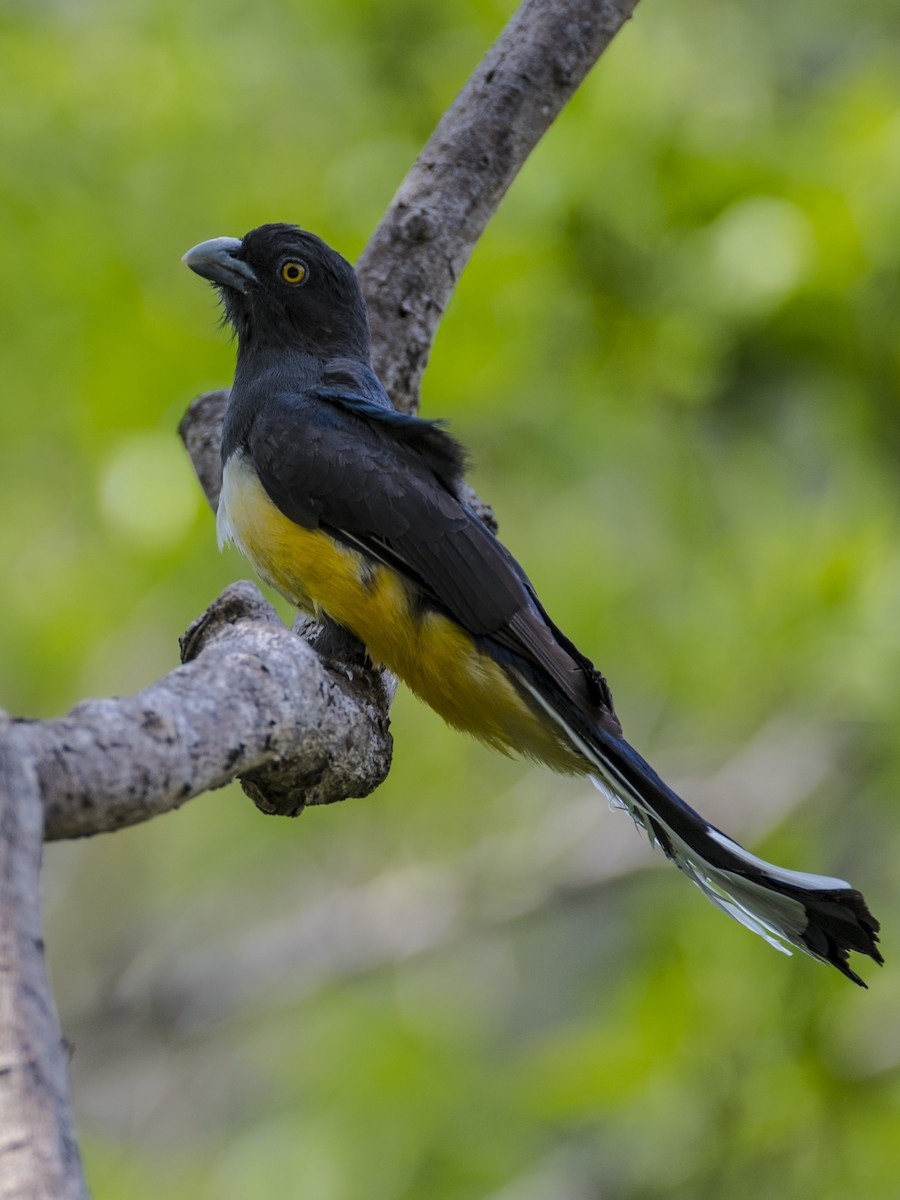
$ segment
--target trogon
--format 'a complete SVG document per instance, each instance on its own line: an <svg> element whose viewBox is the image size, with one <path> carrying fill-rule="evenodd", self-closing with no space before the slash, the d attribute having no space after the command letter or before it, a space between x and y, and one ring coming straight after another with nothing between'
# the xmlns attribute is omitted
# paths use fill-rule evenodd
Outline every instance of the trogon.
<svg viewBox="0 0 900 1200"><path fill-rule="evenodd" d="M623 737L609 689L601 673L549 617L525 571L469 504L462 485L465 452L440 424L397 412L372 368L367 310L352 266L319 238L290 224L267 224L238 238L218 237L191 248L183 259L194 272L215 284L237 336L237 363L222 438L223 482L216 520L220 544L233 541L267 582L299 608L331 619L361 640L374 663L386 665L450 724L503 751L524 754L556 770L590 777L716 905L786 953L795 946L863 984L848 962L851 950L881 962L877 923L860 893L843 880L777 868L748 852L681 800Z"/></svg>

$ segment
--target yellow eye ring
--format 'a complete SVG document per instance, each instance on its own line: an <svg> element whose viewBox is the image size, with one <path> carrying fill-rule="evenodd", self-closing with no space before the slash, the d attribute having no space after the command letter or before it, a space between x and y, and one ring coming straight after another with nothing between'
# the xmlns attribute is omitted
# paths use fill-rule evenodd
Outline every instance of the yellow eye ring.
<svg viewBox="0 0 900 1200"><path fill-rule="evenodd" d="M306 279L308 272L306 265L302 262L298 260L287 260L281 266L280 270L281 278L287 283L293 285L297 285L301 283Z"/></svg>

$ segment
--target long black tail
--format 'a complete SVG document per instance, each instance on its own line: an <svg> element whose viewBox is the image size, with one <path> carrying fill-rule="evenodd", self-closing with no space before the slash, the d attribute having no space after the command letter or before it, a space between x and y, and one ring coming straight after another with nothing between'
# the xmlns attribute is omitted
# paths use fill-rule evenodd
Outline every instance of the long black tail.
<svg viewBox="0 0 900 1200"><path fill-rule="evenodd" d="M593 781L615 807L625 809L667 857L695 882L714 904L784 953L791 954L790 945L833 966L858 985L867 986L848 964L851 950L868 956L880 965L884 962L878 946L879 923L871 914L861 893L840 879L783 869L752 855L681 800L626 741L596 726L587 731L579 720L578 728L533 686L526 684L532 695L563 729L582 755L594 766Z"/></svg>

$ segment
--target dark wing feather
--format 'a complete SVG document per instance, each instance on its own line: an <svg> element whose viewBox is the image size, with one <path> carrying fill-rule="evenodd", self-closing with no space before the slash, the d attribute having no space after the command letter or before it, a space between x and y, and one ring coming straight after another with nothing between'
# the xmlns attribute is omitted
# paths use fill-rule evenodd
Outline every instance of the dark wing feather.
<svg viewBox="0 0 900 1200"><path fill-rule="evenodd" d="M389 419L381 422L362 403L350 407L309 394L276 396L257 413L248 437L248 448L260 480L275 504L291 519L309 528L322 526L413 578L421 590L474 634L489 634L503 628L527 599L520 578L505 565L505 552L479 520L450 492L406 428ZM449 454L440 475L457 476ZM452 443L448 435L430 428Z"/></svg>
<svg viewBox="0 0 900 1200"><path fill-rule="evenodd" d="M342 396L330 390L328 395L317 392L277 396L256 413L247 446L260 479L270 498L289 518L308 528L320 527L409 577L427 600L450 615L473 635L491 639L547 672L570 699L590 707L598 718L617 727L607 687L593 665L560 633L545 614L523 569L481 520L456 496L461 477L462 453L456 442L439 427L371 404L366 398Z"/></svg>
<svg viewBox="0 0 900 1200"><path fill-rule="evenodd" d="M331 387L318 387L310 393L314 398L335 404L345 412L355 413L373 423L376 429L389 430L395 442L407 446L452 494L457 495L467 463L464 448L444 430L442 421L417 418L383 406L359 395L348 395L342 390Z"/></svg>

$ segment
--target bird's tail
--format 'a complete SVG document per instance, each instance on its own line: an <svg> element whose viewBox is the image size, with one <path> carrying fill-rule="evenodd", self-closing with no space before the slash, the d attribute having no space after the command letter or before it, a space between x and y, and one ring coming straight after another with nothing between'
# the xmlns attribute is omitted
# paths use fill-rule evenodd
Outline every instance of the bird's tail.
<svg viewBox="0 0 900 1200"><path fill-rule="evenodd" d="M599 727L585 728L581 720L568 719L532 686L529 690L594 768L592 780L614 807L626 810L637 824L715 905L784 953L791 954L791 946L833 966L858 985L867 986L848 964L851 950L867 955L880 965L884 962L878 946L879 923L871 914L861 893L841 879L782 869L751 854L688 806L626 741Z"/></svg>

